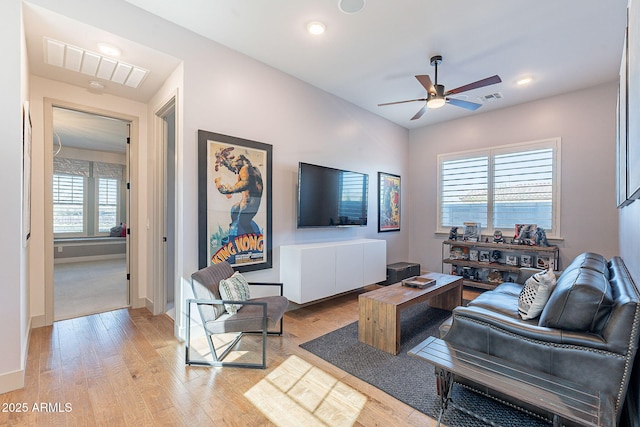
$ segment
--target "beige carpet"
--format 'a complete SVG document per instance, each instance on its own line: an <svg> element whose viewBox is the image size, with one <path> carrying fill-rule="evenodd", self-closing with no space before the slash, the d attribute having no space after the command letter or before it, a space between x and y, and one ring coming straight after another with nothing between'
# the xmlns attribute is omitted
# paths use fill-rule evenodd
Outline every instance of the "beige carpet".
<svg viewBox="0 0 640 427"><path fill-rule="evenodd" d="M126 276L126 264L124 259L112 259L107 260L56 264L54 268L54 321L61 320L118 309L128 306L128 296Z"/></svg>

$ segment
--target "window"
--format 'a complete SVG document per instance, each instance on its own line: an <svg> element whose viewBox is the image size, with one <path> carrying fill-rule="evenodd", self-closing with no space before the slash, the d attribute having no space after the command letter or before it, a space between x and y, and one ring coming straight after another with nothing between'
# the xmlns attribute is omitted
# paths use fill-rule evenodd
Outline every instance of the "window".
<svg viewBox="0 0 640 427"><path fill-rule="evenodd" d="M559 158L560 140L557 138L543 141L492 148L472 152L438 155L439 177L439 206L438 231L445 232L452 226L462 226L464 222L479 222L485 233L491 234L495 230L513 230L515 223L536 224L544 229L549 236L559 236L559 212L558 197L560 185Z"/></svg>
<svg viewBox="0 0 640 427"><path fill-rule="evenodd" d="M80 234L84 233L85 228L84 213L85 212L84 203L85 195L84 176L74 175L55 174L53 177L53 227L54 233L67 233Z"/></svg>
<svg viewBox="0 0 640 427"><path fill-rule="evenodd" d="M108 235L111 228L123 222L123 209L120 208L121 200L120 188L123 182L124 167L120 164L98 162L55 157L54 162L53 189L53 210L54 234L58 237L72 237Z"/></svg>
<svg viewBox="0 0 640 427"><path fill-rule="evenodd" d="M98 210L98 231L101 233L108 233L111 228L119 224L118 217L118 181L114 179L104 178L98 178L98 197L99 201Z"/></svg>

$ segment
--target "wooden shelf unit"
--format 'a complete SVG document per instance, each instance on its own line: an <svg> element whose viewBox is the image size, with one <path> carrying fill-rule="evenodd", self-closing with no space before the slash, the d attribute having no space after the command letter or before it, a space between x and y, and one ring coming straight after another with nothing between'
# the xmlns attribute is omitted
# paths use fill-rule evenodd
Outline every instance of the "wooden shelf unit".
<svg viewBox="0 0 640 427"><path fill-rule="evenodd" d="M470 268L474 273L478 271L481 280L464 279L464 286L485 289L493 289L500 283L489 282L486 278L490 272L495 271L502 273L503 280L506 281L509 274L516 275L521 267L521 255L527 255L531 257L531 268L539 268L537 262L539 257L548 257L553 263L554 269L559 269L559 250L557 246L547 246L549 247L510 244L506 243L495 243L462 241L444 240L442 244L442 273L453 274L460 268ZM499 262L484 262L460 258L450 258L451 248L456 247L467 248L467 257L472 250L479 251L488 251L491 257L491 251L501 251ZM506 255L516 255L518 265L506 264ZM451 270L445 272L445 265L451 266Z"/></svg>

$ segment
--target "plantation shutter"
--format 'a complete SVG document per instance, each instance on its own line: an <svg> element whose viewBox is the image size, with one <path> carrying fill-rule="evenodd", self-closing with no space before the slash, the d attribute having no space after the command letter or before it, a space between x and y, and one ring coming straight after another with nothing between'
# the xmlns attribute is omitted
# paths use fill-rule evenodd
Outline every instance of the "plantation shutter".
<svg viewBox="0 0 640 427"><path fill-rule="evenodd" d="M84 229L84 177L80 175L53 174L53 201L54 233L83 233Z"/></svg>
<svg viewBox="0 0 640 427"><path fill-rule="evenodd" d="M441 227L461 226L465 222L478 222L482 227L486 227L488 214L489 157L485 155L449 160L441 162L441 182L440 203Z"/></svg>
<svg viewBox="0 0 640 427"><path fill-rule="evenodd" d="M98 232L109 232L112 227L118 225L117 219L118 197L118 186L119 182L117 179L105 178L98 178L98 197L99 201L98 212Z"/></svg>
<svg viewBox="0 0 640 427"><path fill-rule="evenodd" d="M493 229L512 229L515 224L536 224L546 230L551 230L553 226L553 204L554 150L550 148L545 148L525 151L519 151L495 155L494 160L493 209Z"/></svg>

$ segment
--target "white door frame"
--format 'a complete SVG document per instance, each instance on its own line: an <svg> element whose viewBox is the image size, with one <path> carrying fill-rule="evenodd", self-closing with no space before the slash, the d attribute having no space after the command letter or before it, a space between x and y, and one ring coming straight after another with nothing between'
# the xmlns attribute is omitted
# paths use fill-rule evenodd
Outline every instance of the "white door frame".
<svg viewBox="0 0 640 427"><path fill-rule="evenodd" d="M52 325L54 321L54 260L53 253L54 249L53 216L53 192L52 187L53 165L53 144L44 143L44 170L45 174L44 205L44 238L45 260L45 325ZM137 168L139 121L138 117L55 99L44 98L44 141L53 141L53 107L59 107L76 110L118 119L130 122L130 140L128 165L131 186L135 188L138 186L137 177ZM128 243L129 271L130 275L128 300L131 307L135 308L144 306L143 301L138 297L139 293L138 270L140 264L138 258L138 242L135 231L139 228L135 213L138 202L131 199L127 228L133 228L134 234L128 235L129 245Z"/></svg>
<svg viewBox="0 0 640 427"><path fill-rule="evenodd" d="M154 279L153 294L153 315L166 312L166 280L173 280L175 314L174 319L174 332L177 337L182 336L182 293L182 284L180 278L183 264L182 259L182 244L179 237L182 212L180 208L180 195L178 191L182 175L180 164L181 150L179 108L178 102L179 98L177 90L161 102L154 112L154 144L157 154L155 163L154 186L154 196L153 259L153 275ZM165 118L170 112L174 112L175 122L175 130L174 141L175 145L174 172L175 197L174 206L174 238L167 242L164 242L166 222L165 214L166 204L166 174L167 168L166 141L166 125ZM165 279L166 265L166 244L173 245L174 261L174 277Z"/></svg>

